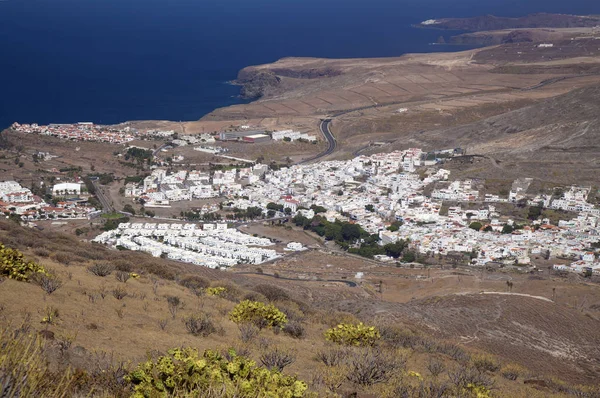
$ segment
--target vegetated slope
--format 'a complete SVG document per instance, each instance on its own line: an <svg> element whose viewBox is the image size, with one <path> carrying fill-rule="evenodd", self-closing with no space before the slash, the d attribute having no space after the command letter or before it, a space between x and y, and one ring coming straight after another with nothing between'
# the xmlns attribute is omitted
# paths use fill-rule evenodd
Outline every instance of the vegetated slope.
<svg viewBox="0 0 600 398"><path fill-rule="evenodd" d="M136 362L143 361L147 352L154 359L173 347L193 347L202 352L206 349L216 349L223 352L229 347L265 366L283 369L285 374L297 374L319 396L347 396L358 393L381 397L415 396L430 397L488 397L491 386L503 396L520 397L564 396L585 390L550 383L542 392L522 383L524 378L543 376L475 350L462 348L454 343L433 338L423 333L414 333L396 323L392 316L377 323L382 338L369 327L357 326L369 334L368 346L348 347L325 341L325 332L341 323L355 325L360 321L352 314L336 311L331 307L319 309L295 299L293 291L274 286L250 286L246 289L227 281L210 280L226 274L177 264L134 253L111 251L61 235L48 235L0 219L0 242L23 251L61 281L59 288L49 293L35 277L30 283L0 277L0 345L9 348L9 356L0 356L0 375L28 375L23 380L61 380L60 385L71 396L88 396L91 387L99 397L131 396L132 386L124 376L132 371ZM239 328L230 315L235 306L245 299L272 304L286 315L288 323L282 330L276 327L259 329L249 324ZM28 337L38 335L46 341L36 353L35 370L19 359L27 353ZM54 396L57 387L44 382L43 389L24 396ZM100 277L96 263L114 266L112 273ZM209 284L227 289L214 291L193 289ZM453 310L441 308L438 317L452 318ZM354 334L344 335L349 326L338 332L343 342ZM74 377L65 372L67 365L76 369ZM417 317L411 320L415 324L424 320ZM450 328L459 327L449 318ZM50 359L50 367L41 363Z"/></svg>
<svg viewBox="0 0 600 398"><path fill-rule="evenodd" d="M408 145L430 149L450 147L465 147L470 155L485 155L495 158L498 162L487 171L498 173L498 169L511 175L530 176L558 182L571 183L598 181L596 173L600 165L600 86L595 85L542 101L536 104L470 124L447 129L424 132L410 137L408 142L404 139L396 145L404 147Z"/></svg>

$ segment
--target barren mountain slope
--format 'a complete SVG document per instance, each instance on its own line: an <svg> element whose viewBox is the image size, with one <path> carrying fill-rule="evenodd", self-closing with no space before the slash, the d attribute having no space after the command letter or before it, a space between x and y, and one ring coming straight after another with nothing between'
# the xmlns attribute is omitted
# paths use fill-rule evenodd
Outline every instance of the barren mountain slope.
<svg viewBox="0 0 600 398"><path fill-rule="evenodd" d="M541 178L560 180L566 177L572 181L597 183L597 171L600 166L600 86L596 85L542 101L536 104L463 126L425 132L407 137L396 143L394 147L416 146L427 148L464 147L472 155L486 155L497 159L496 166L512 173L523 173Z"/></svg>
<svg viewBox="0 0 600 398"><path fill-rule="evenodd" d="M551 302L537 298L513 295L459 295L424 300L401 307L399 311L405 319L422 323L439 335L448 338L456 338L464 344L474 346L504 357L510 357L541 371L550 373L557 371L570 380L580 382L596 379L600 371L600 334L597 321L587 317L576 309Z"/></svg>
<svg viewBox="0 0 600 398"><path fill-rule="evenodd" d="M240 81L253 93L251 97L263 97L249 104L219 109L204 117L203 121L269 117L289 117L335 115L350 110L360 110L388 105L413 103L432 104L444 99L488 95L507 94L511 96L515 89L531 87L554 76L549 74L531 74L489 73L495 66L490 62L472 62L478 50L455 53L410 54L397 58L330 60L322 59L288 58L270 64L246 68L240 72ZM493 101L505 101L509 99L494 98Z"/></svg>
<svg viewBox="0 0 600 398"><path fill-rule="evenodd" d="M371 314L385 321L398 321L441 338L459 342L464 346L482 349L504 358L510 358L543 374L560 373L562 378L577 383L594 382L600 373L600 333L595 314L587 314L558 294L556 303L545 297L518 293L492 292L485 294L471 293L436 296L404 303L396 303L368 300L361 301L361 313ZM348 310L357 304L350 301L340 301L333 304L342 310Z"/></svg>

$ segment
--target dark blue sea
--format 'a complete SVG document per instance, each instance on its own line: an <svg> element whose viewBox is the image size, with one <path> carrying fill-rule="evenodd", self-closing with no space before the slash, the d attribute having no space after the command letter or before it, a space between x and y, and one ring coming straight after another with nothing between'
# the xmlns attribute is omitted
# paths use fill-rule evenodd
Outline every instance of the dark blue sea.
<svg viewBox="0 0 600 398"><path fill-rule="evenodd" d="M142 119L195 120L216 108L242 102L237 96L240 88L228 84L244 66L271 62L287 56L326 57L377 57L396 56L409 52L456 51L464 48L448 46L431 46L442 32L410 28L411 24L432 18L486 15L518 16L535 12L600 13L600 1L583 0L310 0L0 0L0 129L15 121L39 123L89 121L108 124Z"/></svg>

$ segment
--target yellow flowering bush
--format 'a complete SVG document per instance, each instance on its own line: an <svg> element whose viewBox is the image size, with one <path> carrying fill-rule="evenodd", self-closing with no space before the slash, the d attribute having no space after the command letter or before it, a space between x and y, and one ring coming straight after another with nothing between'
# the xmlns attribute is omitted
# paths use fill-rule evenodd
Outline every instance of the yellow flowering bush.
<svg viewBox="0 0 600 398"><path fill-rule="evenodd" d="M476 396L474 397L481 398L491 398L491 393L489 389L487 387L479 385L473 383L469 383L466 387L466 390L470 392Z"/></svg>
<svg viewBox="0 0 600 398"><path fill-rule="evenodd" d="M134 393L131 398L167 397L172 396L195 396L248 397L282 397L289 398L304 397L308 385L294 376L285 375L276 370L271 370L257 366L255 362L242 356L238 356L233 349L229 351L228 360L217 351L207 350L200 356L197 350L189 348L183 349L171 349L167 355L159 357L156 361L149 360L139 364L135 370L124 378L134 386Z"/></svg>
<svg viewBox="0 0 600 398"><path fill-rule="evenodd" d="M287 323L287 319L286 315L272 304L267 304L256 301L244 300L235 306L233 310L229 314L229 319L236 323L240 323L251 322L261 326L265 324L268 326L283 326Z"/></svg>
<svg viewBox="0 0 600 398"><path fill-rule="evenodd" d="M208 296L220 296L226 293L227 289L224 287L207 287L205 291Z"/></svg>
<svg viewBox="0 0 600 398"><path fill-rule="evenodd" d="M357 324L340 324L333 328L327 330L325 336L327 340L341 345L358 346L371 346L375 344L375 342L381 338L379 331L375 327L367 326L361 322Z"/></svg>
<svg viewBox="0 0 600 398"><path fill-rule="evenodd" d="M24 254L17 250L5 247L3 244L0 244L0 276L7 276L8 278L20 281L28 281L32 274L39 273L46 274L46 270L41 266L33 262L29 262L24 259Z"/></svg>

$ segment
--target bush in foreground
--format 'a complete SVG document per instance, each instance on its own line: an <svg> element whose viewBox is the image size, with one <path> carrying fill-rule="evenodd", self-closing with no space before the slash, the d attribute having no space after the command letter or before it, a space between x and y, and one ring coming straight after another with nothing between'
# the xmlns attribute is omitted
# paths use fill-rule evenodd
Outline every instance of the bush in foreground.
<svg viewBox="0 0 600 398"><path fill-rule="evenodd" d="M33 262L29 262L24 259L24 255L18 250L5 247L4 245L0 243L0 276L3 276L20 281L28 281L31 275L37 273L45 274L46 272L43 267Z"/></svg>
<svg viewBox="0 0 600 398"><path fill-rule="evenodd" d="M357 324L340 324L326 331L325 336L327 340L338 344L352 346L373 346L377 340L381 338L379 331L375 327L367 326L361 322Z"/></svg>
<svg viewBox="0 0 600 398"><path fill-rule="evenodd" d="M296 361L296 352L292 350L278 347L274 347L261 354L260 359L261 363L269 369L276 369L281 372L286 366L290 365Z"/></svg>
<svg viewBox="0 0 600 398"><path fill-rule="evenodd" d="M372 348L356 350L349 358L350 371L347 376L348 380L356 384L364 386L368 386L389 381L394 375L404 370L407 361L407 357L404 353L385 350L380 350Z"/></svg>
<svg viewBox="0 0 600 398"><path fill-rule="evenodd" d="M161 357L155 362L151 360L138 365L137 369L124 378L134 385L134 397L187 396L192 393L201 391L203 397L303 397L307 388L306 384L295 377L285 375L276 370L269 370L261 367L257 367L255 362L244 357L236 355L232 350L229 354L229 360L224 357L216 351L206 350L201 357L195 349L171 349L167 355Z"/></svg>
<svg viewBox="0 0 600 398"><path fill-rule="evenodd" d="M286 315L271 304L265 304L261 302L256 302L245 300L235 306L229 315L230 320L236 323L252 322L261 328L265 326L278 327L282 327L287 323L287 319Z"/></svg>
<svg viewBox="0 0 600 398"><path fill-rule="evenodd" d="M24 333L20 334L3 329L0 333L0 347L2 347L2 355L0 355L0 397L56 397L67 396L71 376L68 372L64 372L62 376L51 371L44 354L45 349L42 339L38 336L32 337Z"/></svg>

